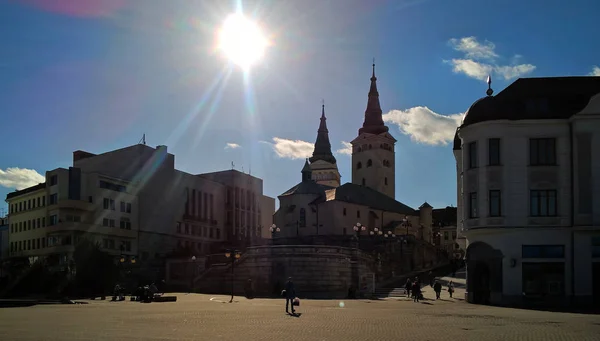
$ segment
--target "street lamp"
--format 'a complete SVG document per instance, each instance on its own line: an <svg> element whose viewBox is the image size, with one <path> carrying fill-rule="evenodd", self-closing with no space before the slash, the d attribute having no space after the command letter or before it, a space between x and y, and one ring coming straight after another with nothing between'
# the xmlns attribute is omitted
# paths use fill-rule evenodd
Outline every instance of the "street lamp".
<svg viewBox="0 0 600 341"><path fill-rule="evenodd" d="M360 236L360 232L362 231L366 231L366 227L357 222L355 226L353 226L353 229L355 232L358 239Z"/></svg>
<svg viewBox="0 0 600 341"><path fill-rule="evenodd" d="M269 229L271 232L273 237L274 236L276 232L280 232L281 231L280 228L277 227L276 224L272 224L270 228Z"/></svg>
<svg viewBox="0 0 600 341"><path fill-rule="evenodd" d="M406 235L410 234L407 232L409 232L409 228L411 225L410 221L406 218L408 217L406 215L402 220L402 224L406 229Z"/></svg>
<svg viewBox="0 0 600 341"><path fill-rule="evenodd" d="M190 293L193 292L194 283L195 271L195 265L196 257L194 254L190 259L190 264L192 267L192 271L190 271Z"/></svg>
<svg viewBox="0 0 600 341"><path fill-rule="evenodd" d="M226 257L231 259L231 277L232 275L231 282L231 298L229 303L233 303L234 293L234 269L235 261L241 257L241 252L237 250L226 250L225 255Z"/></svg>

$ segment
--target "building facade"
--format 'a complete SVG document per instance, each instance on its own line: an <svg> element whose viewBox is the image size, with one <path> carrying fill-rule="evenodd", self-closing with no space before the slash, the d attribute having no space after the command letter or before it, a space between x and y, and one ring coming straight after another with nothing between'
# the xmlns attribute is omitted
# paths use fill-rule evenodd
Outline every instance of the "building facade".
<svg viewBox="0 0 600 341"><path fill-rule="evenodd" d="M73 167L46 172L46 182L26 189L7 194L11 224L9 225L10 257L29 257L31 262L42 256L46 259L55 259L57 265L65 267L70 262L75 245L83 237L98 242L103 250L119 258L137 262L141 267L162 264L165 258L177 255L203 255L211 252L211 246L231 241L241 235L261 236L262 224L272 220L275 202L266 200L262 192L262 180L234 170L221 172L193 175L174 168L174 155L167 152L167 146L148 147L144 143L97 155L82 151L73 152Z"/></svg>
<svg viewBox="0 0 600 341"><path fill-rule="evenodd" d="M488 89L488 96L476 101L468 111L457 133L460 143L454 150L457 159L459 230L466 237L467 262L467 299L471 302L509 303L525 301L543 301L548 303L587 302L600 298L600 142L600 77L520 78L494 97Z"/></svg>
<svg viewBox="0 0 600 341"><path fill-rule="evenodd" d="M359 234L376 237L387 234L389 239L412 234L421 240L430 241L432 237L432 207L426 203L416 210L395 200L395 156L394 145L396 141L383 121L376 81L374 65L364 122L352 144L352 182L341 185L335 158L331 151L326 123L324 108L323 108L313 157L307 160L301 172L301 182L279 196L280 205L273 219L280 230L277 234L282 237L326 235L330 236L355 235L354 226L360 225ZM334 175L330 178L321 178L324 169Z"/></svg>

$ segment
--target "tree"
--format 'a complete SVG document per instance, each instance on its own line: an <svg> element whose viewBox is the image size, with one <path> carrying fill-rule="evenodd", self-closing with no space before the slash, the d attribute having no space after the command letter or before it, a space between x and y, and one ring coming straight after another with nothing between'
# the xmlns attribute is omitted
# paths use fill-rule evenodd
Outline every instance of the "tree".
<svg viewBox="0 0 600 341"><path fill-rule="evenodd" d="M79 294L87 296L103 295L111 291L118 278L118 268L115 263L114 258L101 250L100 245L84 238L76 247L73 256L75 267L75 285Z"/></svg>

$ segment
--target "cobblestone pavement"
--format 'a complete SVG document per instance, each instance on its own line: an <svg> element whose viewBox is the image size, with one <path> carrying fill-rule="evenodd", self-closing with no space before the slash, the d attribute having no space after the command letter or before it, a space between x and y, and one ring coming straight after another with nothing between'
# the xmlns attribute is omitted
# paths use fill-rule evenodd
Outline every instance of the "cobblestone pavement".
<svg viewBox="0 0 600 341"><path fill-rule="evenodd" d="M236 298L233 304L227 303L230 297L220 296L178 294L178 301L174 303L154 303L91 301L86 305L41 305L33 307L0 309L0 340L235 340L445 340L578 340L600 340L600 316L544 312L472 305L458 299L449 299L446 292L442 300L427 300L421 303L414 303L407 298L380 300L348 300L342 308L338 300L303 300L297 311L302 314L297 318L284 314L284 299L254 299ZM426 297L431 297L431 290L426 290Z"/></svg>

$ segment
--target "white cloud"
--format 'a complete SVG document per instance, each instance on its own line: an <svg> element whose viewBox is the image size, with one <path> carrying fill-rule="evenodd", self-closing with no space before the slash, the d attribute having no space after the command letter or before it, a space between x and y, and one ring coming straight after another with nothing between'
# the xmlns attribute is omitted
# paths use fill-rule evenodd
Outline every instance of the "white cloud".
<svg viewBox="0 0 600 341"><path fill-rule="evenodd" d="M597 66L593 66L592 70L589 74L589 76L600 76L600 67Z"/></svg>
<svg viewBox="0 0 600 341"><path fill-rule="evenodd" d="M449 40L450 45L456 50L464 53L466 58L475 59L490 59L492 60L498 57L497 53L495 51L495 44L486 40L484 43L479 43L475 36L465 37L459 39L453 38Z"/></svg>
<svg viewBox="0 0 600 341"><path fill-rule="evenodd" d="M234 143L226 143L225 149L236 149L242 147L238 144Z"/></svg>
<svg viewBox="0 0 600 341"><path fill-rule="evenodd" d="M337 153L347 155L351 155L352 153L352 144L348 142L344 141L341 141L341 143L343 147L337 150Z"/></svg>
<svg viewBox="0 0 600 341"><path fill-rule="evenodd" d="M273 137L273 143L264 141L260 142L270 144L277 156L281 158L296 159L302 159L306 158L311 157L314 149L314 144L305 141L299 140L293 140L276 137Z"/></svg>
<svg viewBox="0 0 600 341"><path fill-rule="evenodd" d="M453 141L456 129L461 124L464 114L441 115L424 106L419 106L404 110L392 110L382 116L385 122L396 124L402 133L409 136L415 142L431 145L446 145Z"/></svg>
<svg viewBox="0 0 600 341"><path fill-rule="evenodd" d="M476 79L485 81L488 75L494 75L507 80L517 78L529 74L535 70L537 66L530 64L518 64L522 57L518 53L511 58L511 63L507 65L497 61L503 58L495 52L495 44L486 40L482 43L478 42L476 37L472 37L454 38L450 39L449 43L455 50L463 53L465 57L448 60L444 60L444 62L450 64L454 73L461 73Z"/></svg>
<svg viewBox="0 0 600 341"><path fill-rule="evenodd" d="M8 168L5 170L0 169L0 185L7 188L20 190L29 187L45 182L45 177L41 175L36 171L32 169L29 169L14 167L12 168Z"/></svg>

